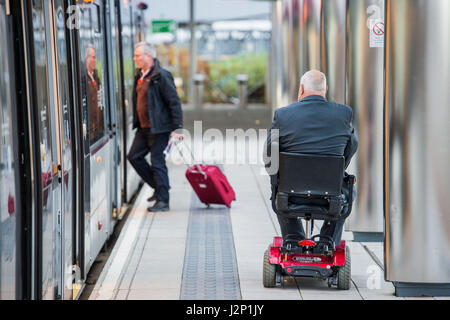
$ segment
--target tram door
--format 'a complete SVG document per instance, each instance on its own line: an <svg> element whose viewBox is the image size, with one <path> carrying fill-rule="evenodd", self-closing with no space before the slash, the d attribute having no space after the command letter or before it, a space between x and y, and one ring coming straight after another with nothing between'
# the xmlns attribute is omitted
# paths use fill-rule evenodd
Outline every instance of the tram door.
<svg viewBox="0 0 450 320"><path fill-rule="evenodd" d="M84 5L80 13L79 48L79 56L81 63L82 120L84 140L84 192L85 196L84 207L84 274L86 274L111 232L111 218L112 206L110 186L113 181L110 173L112 169L112 154L113 142L111 138L109 105L108 98L108 76L104 13L103 1L92 1Z"/></svg>
<svg viewBox="0 0 450 320"><path fill-rule="evenodd" d="M19 210L18 205L20 204L18 186L18 164L16 156L17 152L17 141L15 141L16 132L16 128L14 111L16 107L14 86L15 78L13 52L13 44L10 29L10 22L8 18L8 9L5 5L5 0L0 0L0 51L0 300L5 300L20 299L20 293L18 289L18 280L20 277L20 260L19 256L20 240L20 233L18 232L19 220Z"/></svg>
<svg viewBox="0 0 450 320"><path fill-rule="evenodd" d="M60 273L56 266L61 259L60 248L60 229L58 223L61 217L61 188L58 178L59 174L58 169L57 132L55 125L55 115L53 107L55 103L52 76L53 76L52 53L51 39L49 26L48 5L45 0L36 0L28 3L31 7L32 46L30 52L30 73L33 101L29 107L34 109L36 124L35 130L32 134L38 142L37 148L39 152L36 156L36 186L39 190L39 199L37 199L37 207L35 220L36 234L34 245L34 254L36 258L36 273L37 299L56 299L59 293L60 281Z"/></svg>
<svg viewBox="0 0 450 320"><path fill-rule="evenodd" d="M120 2L121 24L121 36L123 69L124 89L123 108L124 106L124 126L125 138L124 151L127 152L130 150L135 134L133 131L133 107L132 102L135 72L133 59L134 53L134 32L132 15L133 17L133 8L129 1L121 0ZM136 172L129 161L125 161L125 175L126 179L125 194L125 202L130 203L139 186L141 179Z"/></svg>
<svg viewBox="0 0 450 320"><path fill-rule="evenodd" d="M49 10L53 64L54 70L52 80L52 86L54 89L54 109L56 124L58 152L59 176L59 181L62 189L61 208L61 212L58 216L57 227L57 241L61 259L56 259L55 264L56 276L60 278L58 282L60 285L58 289L58 295L63 299L72 299L72 288L73 280L72 276L73 266L73 234L74 212L74 196L73 143L72 123L74 106L70 98L72 93L69 88L70 82L68 59L67 55L69 51L68 44L66 37L65 8L63 0L46 1L50 5Z"/></svg>
<svg viewBox="0 0 450 320"><path fill-rule="evenodd" d="M110 33L111 42L109 48L112 73L113 77L111 77L112 83L111 90L112 92L111 101L116 108L111 108L111 113L114 114L113 120L114 142L114 161L113 176L115 181L114 200L115 209L113 217L116 219L120 218L125 208L123 205L125 196L124 192L125 180L125 175L124 164L126 163L124 143L123 112L122 102L123 96L123 73L121 59L120 28L120 8L118 2L110 3L109 12L109 16L111 28Z"/></svg>
<svg viewBox="0 0 450 320"><path fill-rule="evenodd" d="M36 126L29 127L38 142L36 160L36 181L39 197L36 207L34 253L37 266L35 280L38 299L72 299L72 269L73 259L72 255L73 193L73 167L70 99L65 26L65 12L62 0L36 0L27 3L22 1L23 6L31 6L32 45L30 49L30 64L31 94L33 102L30 107L34 109Z"/></svg>

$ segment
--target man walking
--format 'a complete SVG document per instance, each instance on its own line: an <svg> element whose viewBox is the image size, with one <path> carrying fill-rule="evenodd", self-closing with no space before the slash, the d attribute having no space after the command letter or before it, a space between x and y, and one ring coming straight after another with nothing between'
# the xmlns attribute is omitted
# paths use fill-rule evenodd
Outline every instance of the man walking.
<svg viewBox="0 0 450 320"><path fill-rule="evenodd" d="M156 201L154 205L148 208L149 212L169 211L169 184L168 171L165 161L164 151L171 135L174 139L183 139L183 135L174 131L182 129L182 114L181 103L177 93L173 78L170 72L161 67L156 55L156 49L148 43L140 42L135 47L134 60L139 71L135 79L133 95L133 129L138 129L127 157L130 162L142 179L156 191L147 201ZM145 157L150 151L151 157L151 165L146 161Z"/></svg>

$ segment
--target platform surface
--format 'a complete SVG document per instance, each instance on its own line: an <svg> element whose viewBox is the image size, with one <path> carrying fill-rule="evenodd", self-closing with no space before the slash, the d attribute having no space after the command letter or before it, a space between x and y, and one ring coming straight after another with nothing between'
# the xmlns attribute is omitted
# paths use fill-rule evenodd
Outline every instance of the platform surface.
<svg viewBox="0 0 450 320"><path fill-rule="evenodd" d="M224 299L219 290L232 295L233 299L252 300L361 300L450 299L450 297L399 298L394 295L394 286L389 282L385 282L383 271L377 262L383 263L383 243L368 243L352 242L352 232L344 232L343 237L350 248L352 263L351 275L352 280L350 290L342 291L328 287L326 282L309 279L288 279L284 288L264 288L262 282L263 254L275 235L281 235L276 215L271 210L270 197L269 176L262 174L262 165L226 165L222 167L237 196L230 210L219 205L206 209L196 198L184 175L187 166L168 164L171 187L171 211L162 213L150 213L146 210L149 203L145 200L153 193L148 186L144 186L136 201L110 257L89 298L93 300L139 300ZM229 220L230 228L220 232L228 233L227 241L215 231L213 240L199 240L195 242L191 232L194 228L188 224L197 212L208 213L203 210L211 210L211 214ZM200 245L204 257L211 260L185 269L184 262L188 261L187 248L191 248L187 241ZM223 259L223 255L210 251L219 248L235 261L225 270ZM200 220L203 228L212 228L215 222ZM193 284L190 288L183 288L189 278ZM202 241L214 241L215 245L202 245ZM209 292L198 292L200 287L210 288ZM202 272L199 268L206 268L206 274ZM314 226L318 232L319 225Z"/></svg>

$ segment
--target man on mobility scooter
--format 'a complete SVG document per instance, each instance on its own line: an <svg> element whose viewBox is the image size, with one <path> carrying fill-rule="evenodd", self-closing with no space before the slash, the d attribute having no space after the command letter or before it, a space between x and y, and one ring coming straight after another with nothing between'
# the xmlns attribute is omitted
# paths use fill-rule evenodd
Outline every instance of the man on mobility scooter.
<svg viewBox="0 0 450 320"><path fill-rule="evenodd" d="M267 171L271 177L272 193L272 206L277 215L280 225L282 237L275 237L264 256L263 283L265 287L273 287L279 282L283 284L284 275L303 277L310 277L327 280L329 286L333 285L346 290L350 288L350 253L341 237L345 220L351 212L354 195L353 188L356 178L344 172L357 149L358 141L352 126L353 111L349 106L326 101L327 84L325 74L316 70L310 70L301 79L298 102L276 110L266 144L267 156L265 160ZM312 236L314 220L325 220L319 234ZM303 227L301 219L306 219L306 234Z"/></svg>

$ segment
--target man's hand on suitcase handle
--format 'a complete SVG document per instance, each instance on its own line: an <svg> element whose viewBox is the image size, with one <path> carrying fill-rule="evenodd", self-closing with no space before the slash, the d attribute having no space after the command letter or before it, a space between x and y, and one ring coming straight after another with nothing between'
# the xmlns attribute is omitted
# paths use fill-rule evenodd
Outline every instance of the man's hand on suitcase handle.
<svg viewBox="0 0 450 320"><path fill-rule="evenodd" d="M184 136L183 134L179 134L175 132L172 132L168 144L163 153L167 156L170 152L171 150L172 144L175 144L184 140Z"/></svg>
<svg viewBox="0 0 450 320"><path fill-rule="evenodd" d="M183 134L179 134L175 132L172 132L171 137L173 140L177 140L180 141L184 140L184 136Z"/></svg>

